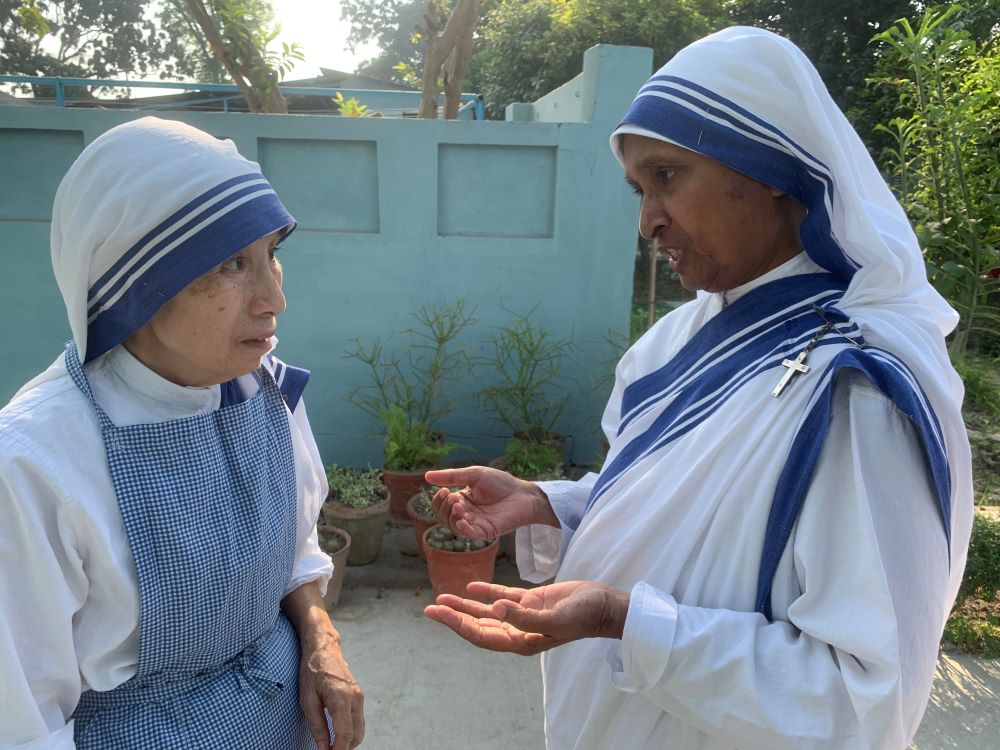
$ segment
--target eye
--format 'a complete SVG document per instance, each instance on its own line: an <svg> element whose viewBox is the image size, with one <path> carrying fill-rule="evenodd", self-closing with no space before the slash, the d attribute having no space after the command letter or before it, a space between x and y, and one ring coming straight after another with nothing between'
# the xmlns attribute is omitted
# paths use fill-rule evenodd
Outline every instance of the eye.
<svg viewBox="0 0 1000 750"><path fill-rule="evenodd" d="M656 172L657 179L664 183L668 182L673 176L676 170L670 169L661 169Z"/></svg>
<svg viewBox="0 0 1000 750"><path fill-rule="evenodd" d="M281 244L270 249L268 255L269 260L272 261L276 260L278 253L282 248Z"/></svg>
<svg viewBox="0 0 1000 750"><path fill-rule="evenodd" d="M229 271L239 271L243 270L246 261L242 255L235 255L221 265L221 269Z"/></svg>

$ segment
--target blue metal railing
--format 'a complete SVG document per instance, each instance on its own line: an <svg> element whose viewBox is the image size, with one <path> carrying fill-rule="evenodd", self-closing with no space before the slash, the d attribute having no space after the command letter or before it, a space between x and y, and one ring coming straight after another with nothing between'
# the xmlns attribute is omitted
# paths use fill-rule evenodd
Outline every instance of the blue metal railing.
<svg viewBox="0 0 1000 750"><path fill-rule="evenodd" d="M200 83L161 81L139 81L107 79L73 78L46 76L2 75L0 83L46 85L54 86L55 93L55 105L59 107L66 106L65 87L70 86L178 89L230 95L196 100L185 100L177 103L185 106L222 102L223 111L228 111L228 102L244 98L235 84ZM332 97L339 93L346 98L353 97L366 104L374 99L401 104L399 110L415 110L419 108L420 92L410 91L351 89L331 87L279 85L279 90L283 95ZM485 120L485 103L481 95L463 92L460 96L460 112L471 110L475 120ZM141 100L131 100L138 108L163 109L174 105L161 103L141 104Z"/></svg>

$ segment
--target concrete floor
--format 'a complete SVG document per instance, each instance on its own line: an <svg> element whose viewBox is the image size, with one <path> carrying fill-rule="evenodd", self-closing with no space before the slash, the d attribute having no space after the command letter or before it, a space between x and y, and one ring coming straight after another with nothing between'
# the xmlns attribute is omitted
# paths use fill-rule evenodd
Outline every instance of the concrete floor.
<svg viewBox="0 0 1000 750"><path fill-rule="evenodd" d="M331 614L343 638L343 649L355 677L366 693L366 736L363 747L369 750L528 750L544 748L539 658L498 654L477 650L421 614L424 606L432 602L425 562L416 555L416 541L411 528L388 528L379 559L372 565L348 568L340 601ZM923 724L910 750L1000 750L1000 661L981 661L954 651L941 651L933 694ZM496 567L496 581L510 585L520 584L513 565L501 558Z"/></svg>

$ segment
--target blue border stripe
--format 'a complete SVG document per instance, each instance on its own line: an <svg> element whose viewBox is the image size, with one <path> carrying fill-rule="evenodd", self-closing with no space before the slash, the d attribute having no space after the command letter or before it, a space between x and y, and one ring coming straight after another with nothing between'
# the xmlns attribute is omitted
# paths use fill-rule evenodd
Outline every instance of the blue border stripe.
<svg viewBox="0 0 1000 750"><path fill-rule="evenodd" d="M225 181L198 196L164 220L137 242L100 277L88 290L88 301L123 268L128 264L133 256L161 233L185 216L220 193L239 183L263 178L262 173L256 172L235 177Z"/></svg>
<svg viewBox="0 0 1000 750"><path fill-rule="evenodd" d="M935 488L947 543L950 551L951 511L951 478L946 449L941 436L940 423L928 404L925 394L904 364L888 352L875 348L863 350L851 348L838 353L826 369L816 388L813 405L803 421L794 439L777 485L768 520L760 565L755 610L772 619L771 592L778 565L806 498L829 427L835 376L842 369L855 369L866 375L914 424L921 442L926 466Z"/></svg>
<svg viewBox="0 0 1000 750"><path fill-rule="evenodd" d="M670 88L671 84L697 91L701 88L676 77L663 77L638 94L621 123L634 125L658 134L688 149L710 157L753 179L779 189L803 203L810 210L801 226L800 233L808 253L819 265L843 279L850 279L859 265L848 257L833 236L827 204L831 205L835 197L830 176L790 151L790 147L776 144L773 133L778 133L802 154L818 164L823 165L774 127L746 112L747 118L760 123L761 130L752 130L746 123L681 89ZM713 101L742 114L746 110L716 94ZM681 101L664 98L669 95Z"/></svg>
<svg viewBox="0 0 1000 750"><path fill-rule="evenodd" d="M653 76L649 81L669 81L681 87L685 87L702 95L735 112L756 124L760 130L756 131L758 134L765 135L759 131L769 131L782 141L786 142L794 149L822 168L823 173L830 182L832 190L832 180L829 167L823 162L774 125L762 119L731 100L692 81L675 76L665 75L661 76ZM740 124L737 120L730 120L739 128Z"/></svg>
<svg viewBox="0 0 1000 750"><path fill-rule="evenodd" d="M88 310L88 320L98 312L124 287L132 283L135 276L147 262L180 237L215 213L222 212L245 197L257 193L273 192L273 188L266 184L252 184L235 191L223 200L213 204L192 216L181 225L150 247L134 262L129 270L121 275L96 301L92 301Z"/></svg>
<svg viewBox="0 0 1000 750"><path fill-rule="evenodd" d="M817 306L824 308L838 300L846 289L846 285L832 278L829 274L817 273L786 277L753 289L702 326L671 360L659 369L636 380L625 389L622 398L622 415L626 423L632 419L628 415L661 390L667 395L683 386L688 378L696 376L700 371L696 366L704 362L715 366L714 358L707 356L731 338L729 350L767 333L777 324L794 323L796 316L803 316ZM789 328L788 337L798 336L802 332ZM779 314L783 317L779 320L768 320Z"/></svg>
<svg viewBox="0 0 1000 750"><path fill-rule="evenodd" d="M311 374L309 370L289 365L272 355L268 355L275 372L274 378L290 411L294 412L300 400Z"/></svg>
<svg viewBox="0 0 1000 750"><path fill-rule="evenodd" d="M669 397L674 397L643 433L635 437L601 472L588 500L587 511L636 462L661 449L693 429L721 407L748 382L764 371L779 368L783 359L795 355L827 320L846 321L846 317L833 306L843 293L846 285L829 274L805 274L776 280L752 290L705 324L667 365L629 385L623 394L623 407L627 402L632 408L624 415L619 434L633 419ZM705 359L705 352L716 351L722 344L735 340L745 342L738 348L729 347L728 356ZM817 346L844 345L842 336L834 336L818 341ZM751 327L752 338L735 336L748 322L768 321ZM793 306L804 299L824 299L822 307L812 304ZM783 314L790 309L800 313L793 316Z"/></svg>
<svg viewBox="0 0 1000 750"><path fill-rule="evenodd" d="M163 256L138 277L112 306L100 312L88 326L87 362L103 353L122 341L152 318L164 303L173 297L192 281L231 257L236 252L262 237L295 222L272 191L252 199L221 216Z"/></svg>

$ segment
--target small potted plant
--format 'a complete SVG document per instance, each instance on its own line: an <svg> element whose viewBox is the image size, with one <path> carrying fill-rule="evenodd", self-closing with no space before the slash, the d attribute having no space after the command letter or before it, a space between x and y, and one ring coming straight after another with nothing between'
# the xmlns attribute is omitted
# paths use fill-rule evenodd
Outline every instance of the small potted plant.
<svg viewBox="0 0 1000 750"><path fill-rule="evenodd" d="M423 536L425 531L439 522L431 509L431 501L437 489L432 487L425 487L411 496L406 505L406 511L412 523L421 557L426 558Z"/></svg>
<svg viewBox="0 0 1000 750"><path fill-rule="evenodd" d="M425 472L439 464L443 458L460 446L444 441L442 434L431 429L426 423L408 420L404 411L396 404L381 414L385 432L384 465L382 471L382 479L390 497L390 514L394 521L409 521L405 503L416 492L428 486L424 479Z"/></svg>
<svg viewBox="0 0 1000 750"><path fill-rule="evenodd" d="M324 603L328 610L338 604L343 585L348 558L351 546L351 536L347 531L334 525L321 522L318 525L318 538L321 549L330 557L333 564L333 571L324 596Z"/></svg>
<svg viewBox="0 0 1000 750"><path fill-rule="evenodd" d="M532 322L530 312L524 316L515 315L510 323L496 330L491 338L493 356L478 360L478 364L487 367L494 381L478 393L479 403L490 419L507 427L511 435L502 460L491 464L522 478L536 480L562 477L565 437L554 430L570 396L562 387L570 380L564 373L565 359L573 347L571 340L555 338Z"/></svg>
<svg viewBox="0 0 1000 750"><path fill-rule="evenodd" d="M454 533L444 525L435 525L425 531L423 539L430 579L435 596L446 593L468 598L470 594L466 591L466 585L473 581L492 582L499 541L472 540Z"/></svg>
<svg viewBox="0 0 1000 750"><path fill-rule="evenodd" d="M369 349L356 339L354 350L345 355L367 365L371 379L369 384L358 387L348 395L347 399L382 423L385 453L383 475L390 497L391 518L397 522L408 522L405 507L407 500L423 485L424 472L438 466L445 457L460 446L445 442L443 434L434 427L438 420L454 410L457 404L448 394L446 385L461 380L471 369L469 358L457 344L457 338L463 330L476 322L462 299L454 303L421 308L412 315L417 324L401 332L410 339L403 356L388 351L382 341L375 341Z"/></svg>
<svg viewBox="0 0 1000 750"><path fill-rule="evenodd" d="M389 499L379 471L370 467L362 470L333 464L325 469L330 489L327 499L323 506L323 514L325 522L344 529L350 534L352 541L350 553L347 559L347 565L363 565L373 562L378 556L389 512Z"/></svg>

